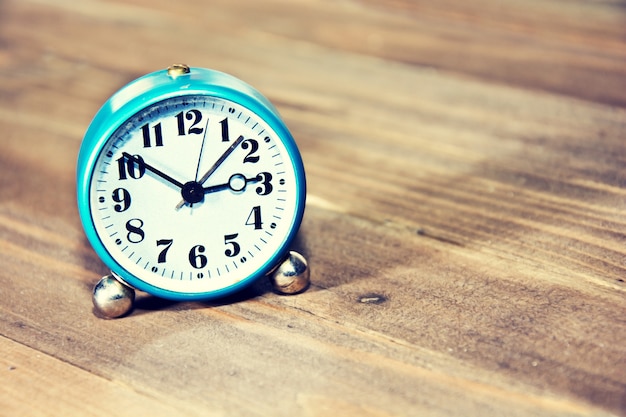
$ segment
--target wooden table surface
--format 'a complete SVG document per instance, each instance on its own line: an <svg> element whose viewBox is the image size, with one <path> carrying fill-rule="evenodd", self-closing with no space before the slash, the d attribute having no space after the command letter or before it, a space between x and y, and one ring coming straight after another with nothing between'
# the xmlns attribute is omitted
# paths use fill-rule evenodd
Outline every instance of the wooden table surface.
<svg viewBox="0 0 626 417"><path fill-rule="evenodd" d="M5 416L257 416L591 416L626 415L626 8L622 0L479 0L475 1L275 0L254 1L150 0L0 0L0 415ZM100 320L92 314L91 289L107 271L86 240L76 211L75 162L84 131L100 105L126 82L176 62L226 71L254 85L276 105L295 137L305 161L309 189L305 217L295 246L310 260L312 287L300 296L279 296L263 281L238 296L217 302L171 303L140 294L133 314L118 320Z"/></svg>

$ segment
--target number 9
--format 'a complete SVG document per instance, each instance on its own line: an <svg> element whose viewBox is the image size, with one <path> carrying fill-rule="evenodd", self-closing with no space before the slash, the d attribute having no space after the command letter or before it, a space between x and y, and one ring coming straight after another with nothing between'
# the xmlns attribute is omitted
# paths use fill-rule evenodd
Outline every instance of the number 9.
<svg viewBox="0 0 626 417"><path fill-rule="evenodd" d="M112 194L112 199L117 203L121 203L114 206L114 210L117 212L122 212L126 210L130 207L131 203L131 198L130 194L126 189L122 188L116 188Z"/></svg>

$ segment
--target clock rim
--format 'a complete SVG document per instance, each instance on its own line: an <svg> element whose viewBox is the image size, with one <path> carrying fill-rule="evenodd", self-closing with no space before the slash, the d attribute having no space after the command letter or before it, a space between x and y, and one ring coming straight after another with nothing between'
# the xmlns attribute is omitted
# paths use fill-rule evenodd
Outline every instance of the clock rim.
<svg viewBox="0 0 626 417"><path fill-rule="evenodd" d="M180 75L175 77L168 75L167 70L157 71L139 78L123 87L107 100L94 117L85 134L79 152L76 170L78 211L84 231L93 249L106 266L128 284L135 288L161 298L179 301L216 299L238 292L272 271L288 254L290 247L298 232L302 221L306 202L306 178L301 154L293 137L274 106L262 94L246 83L230 75L210 69L192 67L189 74ZM296 182L296 200L295 215L288 233L278 248L257 271L227 287L211 291L198 293L180 292L164 289L149 283L130 273L108 252L97 233L93 219L90 201L90 186L97 160L109 138L130 118L142 110L165 100L182 96L208 96L233 102L245 108L260 118L272 128L285 147L294 171Z"/></svg>

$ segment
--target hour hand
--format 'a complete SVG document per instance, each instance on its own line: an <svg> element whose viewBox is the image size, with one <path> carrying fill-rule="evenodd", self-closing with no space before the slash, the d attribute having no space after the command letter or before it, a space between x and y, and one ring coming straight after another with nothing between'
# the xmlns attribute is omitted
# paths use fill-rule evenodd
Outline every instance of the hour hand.
<svg viewBox="0 0 626 417"><path fill-rule="evenodd" d="M229 179L228 183L221 184L207 187L203 187L204 193L207 194L227 189L229 189L235 192L239 192L244 191L248 183L252 183L259 182L261 179L257 176L250 178L246 178L243 174L237 173L232 175Z"/></svg>
<svg viewBox="0 0 626 417"><path fill-rule="evenodd" d="M185 183L181 188L181 194L183 198L183 204L189 204L191 205L202 202L205 194L207 194L229 189L235 192L239 192L244 191L248 183L261 181L259 176L247 178L242 174L237 173L232 175L227 183L215 185L207 187L203 187L200 182L192 181Z"/></svg>
<svg viewBox="0 0 626 417"><path fill-rule="evenodd" d="M126 152L123 152L123 156L129 161L136 163L139 167L139 169L145 169L153 173L172 184L181 189L183 188L183 184L177 180L165 173L149 164L144 161L142 157L132 155Z"/></svg>

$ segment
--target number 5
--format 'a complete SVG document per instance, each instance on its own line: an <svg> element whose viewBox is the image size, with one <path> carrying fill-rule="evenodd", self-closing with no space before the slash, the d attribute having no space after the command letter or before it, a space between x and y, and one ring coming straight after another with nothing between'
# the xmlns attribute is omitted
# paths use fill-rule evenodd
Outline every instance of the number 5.
<svg viewBox="0 0 626 417"><path fill-rule="evenodd" d="M227 235L224 236L224 241L226 245L231 245L231 248L229 248L225 250L225 255L229 257L233 257L240 253L240 245L236 242L233 240L239 236L236 232L235 234Z"/></svg>

